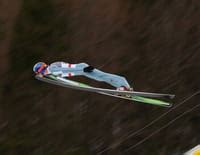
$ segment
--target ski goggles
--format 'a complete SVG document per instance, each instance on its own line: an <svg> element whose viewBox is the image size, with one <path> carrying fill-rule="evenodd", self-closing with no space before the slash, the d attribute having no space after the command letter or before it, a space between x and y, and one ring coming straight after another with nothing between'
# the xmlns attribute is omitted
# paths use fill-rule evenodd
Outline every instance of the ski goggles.
<svg viewBox="0 0 200 155"><path fill-rule="evenodd" d="M48 67L48 66L49 65L43 64L37 69L37 73L44 74L45 74L46 70Z"/></svg>

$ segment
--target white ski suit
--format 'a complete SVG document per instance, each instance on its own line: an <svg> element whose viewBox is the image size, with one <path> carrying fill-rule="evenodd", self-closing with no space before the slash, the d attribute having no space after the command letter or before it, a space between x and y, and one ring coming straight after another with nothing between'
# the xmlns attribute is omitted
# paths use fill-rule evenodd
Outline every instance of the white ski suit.
<svg viewBox="0 0 200 155"><path fill-rule="evenodd" d="M84 72L83 69L89 66L88 64L84 63L73 64L62 62L54 62L48 66L48 70L49 74L52 74L57 75L63 77L81 76L85 76L92 79L99 81L102 81L107 83L117 88L124 86L124 87L129 88L130 88L130 86L126 79L124 77L113 74L108 73L101 71L97 69L93 69L93 71L91 72Z"/></svg>

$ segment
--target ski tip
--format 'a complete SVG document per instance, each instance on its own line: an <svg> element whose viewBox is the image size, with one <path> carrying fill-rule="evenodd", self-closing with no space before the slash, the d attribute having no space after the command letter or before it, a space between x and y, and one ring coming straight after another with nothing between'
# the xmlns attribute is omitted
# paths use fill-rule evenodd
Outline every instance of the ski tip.
<svg viewBox="0 0 200 155"><path fill-rule="evenodd" d="M33 76L36 77L34 78L38 80L39 78L39 76L38 75Z"/></svg>

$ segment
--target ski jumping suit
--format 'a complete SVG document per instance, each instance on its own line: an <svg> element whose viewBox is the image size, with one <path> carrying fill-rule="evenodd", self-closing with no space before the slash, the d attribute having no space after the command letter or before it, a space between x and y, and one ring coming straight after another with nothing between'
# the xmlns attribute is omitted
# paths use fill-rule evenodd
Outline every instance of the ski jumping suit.
<svg viewBox="0 0 200 155"><path fill-rule="evenodd" d="M55 62L51 64L50 65L48 68L48 72L53 74L56 75L63 77L81 76L85 76L91 79L97 80L98 81L102 81L107 83L117 88L123 86L130 88L130 86L127 81L124 77L120 76L114 74L106 73L97 69L95 69L91 72L84 72L83 70L84 68L89 66L88 64L84 63L75 64L71 64L63 62Z"/></svg>

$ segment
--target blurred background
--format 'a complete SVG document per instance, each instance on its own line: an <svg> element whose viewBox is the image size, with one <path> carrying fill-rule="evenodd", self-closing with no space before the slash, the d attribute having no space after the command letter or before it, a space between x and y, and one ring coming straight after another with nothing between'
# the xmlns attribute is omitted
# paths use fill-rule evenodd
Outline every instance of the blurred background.
<svg viewBox="0 0 200 155"><path fill-rule="evenodd" d="M184 99L199 91L200 87L200 1L194 0L87 0L47 0L43 1L37 0L0 0L0 123L0 155L85 155L92 154L119 155L123 154L132 155L175 155L186 151L200 142L200 108L196 109L133 149L128 149L171 120L185 111L199 104L199 95L194 97L162 119L146 129L138 135L130 136L134 132L138 130L167 111L169 109L150 105L135 103L106 96L63 88L37 81L32 70L33 65L40 60L49 64L55 61L63 61L71 63L85 62L105 71L125 76L136 91L144 91L176 94L175 106ZM100 87L104 86L104 84L82 78L81 81Z"/></svg>

